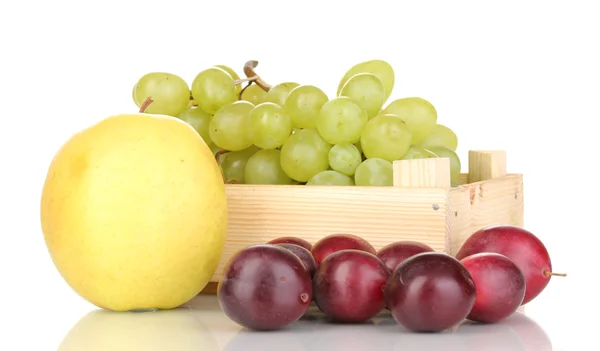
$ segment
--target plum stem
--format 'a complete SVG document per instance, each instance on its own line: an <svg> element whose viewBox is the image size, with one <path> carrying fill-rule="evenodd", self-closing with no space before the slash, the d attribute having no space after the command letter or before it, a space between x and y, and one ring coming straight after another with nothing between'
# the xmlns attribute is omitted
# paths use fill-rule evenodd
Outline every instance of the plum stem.
<svg viewBox="0 0 600 351"><path fill-rule="evenodd" d="M544 269L543 274L545 277L556 276L561 277L565 277L568 275L565 273L557 273L545 270Z"/></svg>
<svg viewBox="0 0 600 351"><path fill-rule="evenodd" d="M141 106L140 105L139 113L144 113L145 111L148 107L153 101L151 97L147 97L147 98Z"/></svg>
<svg viewBox="0 0 600 351"><path fill-rule="evenodd" d="M309 299L309 297L307 293L304 293L300 294L300 299L303 303L307 303Z"/></svg>
<svg viewBox="0 0 600 351"><path fill-rule="evenodd" d="M254 82L261 88L265 91L268 92L272 87L272 86L262 79L255 71L255 69L258 65L258 61L254 60L250 60L245 63L243 70L245 75L249 78L253 78L252 82Z"/></svg>

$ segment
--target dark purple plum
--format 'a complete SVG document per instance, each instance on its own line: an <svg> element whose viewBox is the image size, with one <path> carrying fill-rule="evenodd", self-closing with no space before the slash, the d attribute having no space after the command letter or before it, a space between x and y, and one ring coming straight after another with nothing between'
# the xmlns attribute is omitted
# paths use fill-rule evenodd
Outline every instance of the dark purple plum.
<svg viewBox="0 0 600 351"><path fill-rule="evenodd" d="M390 271L380 259L372 253L352 249L350 250L341 250L331 254L319 265L313 279L314 300L320 310L334 321L348 323L359 323L364 322L375 316L385 308L383 289L390 275Z"/></svg>
<svg viewBox="0 0 600 351"><path fill-rule="evenodd" d="M287 236L285 237L280 237L269 241L267 244L284 244L282 243L293 244L298 245L305 248L310 251L312 248L312 244L306 240L301 238L291 236Z"/></svg>
<svg viewBox="0 0 600 351"><path fill-rule="evenodd" d="M280 244L275 244L289 250L297 256L301 260L308 271L310 273L311 277L314 276L317 266L316 262L310 251L303 247L295 244L284 243Z"/></svg>
<svg viewBox="0 0 600 351"><path fill-rule="evenodd" d="M433 252L436 250L425 244L414 241L399 241L386 245L377 252L377 255L392 272L401 262L408 258L419 253L428 252Z"/></svg>
<svg viewBox="0 0 600 351"><path fill-rule="evenodd" d="M425 252L413 256L400 263L392 273L385 288L385 295L386 303L394 319L408 330L416 332L440 332L455 327L464 321L474 305L476 296L476 289L474 281L466 268L455 258L444 253L434 252Z"/></svg>
<svg viewBox="0 0 600 351"><path fill-rule="evenodd" d="M473 279L477 288L475 305L467 317L469 320L486 323L496 323L508 317L517 311L524 298L526 289L526 283L525 278L522 272L515 263L504 255L493 253L481 253L465 257L461 262L469 272Z"/></svg>
<svg viewBox="0 0 600 351"><path fill-rule="evenodd" d="M311 276L300 259L289 250L276 245L263 244L251 246L239 251L229 260L224 269L224 275L218 285L217 292L219 304L227 317L244 327L255 330L272 330L281 329L295 322L305 314L312 300L312 285Z"/></svg>
<svg viewBox="0 0 600 351"><path fill-rule="evenodd" d="M338 251L351 249L364 251L375 255L376 251L372 245L366 240L356 235L341 233L336 233L324 237L316 242L313 246L311 251L318 266L329 255Z"/></svg>

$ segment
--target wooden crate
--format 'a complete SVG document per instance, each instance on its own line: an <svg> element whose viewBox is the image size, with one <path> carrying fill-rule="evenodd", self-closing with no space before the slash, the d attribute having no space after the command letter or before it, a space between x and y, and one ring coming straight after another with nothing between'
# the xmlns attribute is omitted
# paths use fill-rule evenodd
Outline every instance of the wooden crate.
<svg viewBox="0 0 600 351"><path fill-rule="evenodd" d="M449 158L436 158L398 161L393 162L394 176L393 187L323 186L227 185L229 213L228 235L222 259L216 272L203 293L214 294L225 264L235 252L249 245L264 243L272 239L283 236L295 236L303 238L312 243L325 236L334 233L351 233L366 238L377 250L390 242L402 240L413 240L423 242L438 251L455 254L467 238L479 228L494 224L508 224L523 226L523 183L522 174L506 174L506 155L504 151L470 151L468 162L469 173L461 174L459 185L455 187L450 186Z"/></svg>

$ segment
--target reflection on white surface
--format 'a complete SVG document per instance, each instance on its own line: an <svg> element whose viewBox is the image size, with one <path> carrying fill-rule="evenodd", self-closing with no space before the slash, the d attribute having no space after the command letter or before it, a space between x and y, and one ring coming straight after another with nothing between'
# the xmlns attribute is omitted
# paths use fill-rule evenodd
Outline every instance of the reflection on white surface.
<svg viewBox="0 0 600 351"><path fill-rule="evenodd" d="M532 320L523 314L517 313L503 322L491 325L484 325L466 322L455 330L436 334L421 334L408 332L400 326L387 314L383 314L365 324L355 325L331 324L314 308L300 321L286 329L272 332L255 332L247 330L230 321L221 311L215 296L199 296L184 307L176 310L140 313L119 313L100 310L94 311L83 317L67 334L59 347L59 351L88 350L130 351L135 350L174 350L278 351L351 350L416 350L420 351L437 350L452 351L456 350L515 351L552 351L552 345L546 333Z"/></svg>
<svg viewBox="0 0 600 351"><path fill-rule="evenodd" d="M59 351L85 351L158 350L218 350L218 346L212 334L199 316L200 312L187 309L177 309L175 310L138 313L123 313L100 310L96 310L86 315L71 329L58 348Z"/></svg>

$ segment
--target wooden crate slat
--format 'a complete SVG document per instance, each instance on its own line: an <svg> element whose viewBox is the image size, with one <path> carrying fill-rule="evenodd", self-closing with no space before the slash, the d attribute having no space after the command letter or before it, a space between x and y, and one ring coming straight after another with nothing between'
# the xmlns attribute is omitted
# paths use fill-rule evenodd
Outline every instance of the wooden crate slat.
<svg viewBox="0 0 600 351"><path fill-rule="evenodd" d="M446 228L448 193L445 189L424 189L389 187L306 186L234 185L227 185L228 204L229 210L227 243L217 270L211 281L219 281L224 265L235 252L249 245L264 243L279 236L296 236L301 237L313 243L324 236L338 232L351 233L365 238L377 249L395 240L416 240L421 241L441 251L446 248L445 235Z"/></svg>
<svg viewBox="0 0 600 351"><path fill-rule="evenodd" d="M461 173L458 187L450 187L449 160L445 158L394 161L394 187L304 186L242 185L230 184L226 185L229 212L227 241L218 268L203 293L214 294L226 263L236 252L250 245L260 244L281 236L295 236L303 238L313 243L327 235L340 232L358 235L366 239L377 249L397 240L414 240L429 245L437 251L442 251L454 255L467 238L478 229L492 224L508 224L523 226L524 218L523 178L521 174L506 174L506 152L499 150L471 150L469 154L469 173Z"/></svg>

